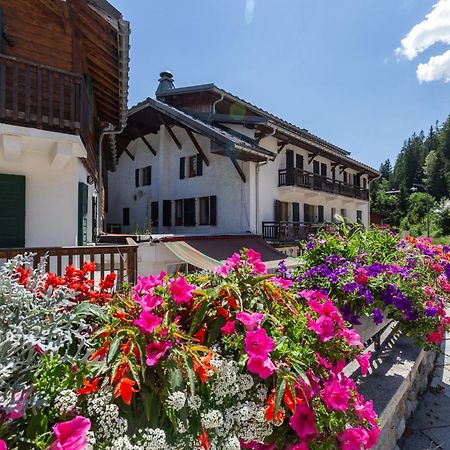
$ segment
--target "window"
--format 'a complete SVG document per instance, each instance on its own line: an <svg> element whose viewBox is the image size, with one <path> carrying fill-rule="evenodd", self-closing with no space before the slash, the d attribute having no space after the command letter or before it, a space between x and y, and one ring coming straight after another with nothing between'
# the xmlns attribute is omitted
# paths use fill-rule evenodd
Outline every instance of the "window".
<svg viewBox="0 0 450 450"><path fill-rule="evenodd" d="M199 219L200 225L217 225L216 210L216 196L211 196L209 197L203 197L199 198Z"/></svg>
<svg viewBox="0 0 450 450"><path fill-rule="evenodd" d="M309 223L313 223L314 221L314 205L304 204L304 222Z"/></svg>
<svg viewBox="0 0 450 450"><path fill-rule="evenodd" d="M336 213L336 208L331 208L331 221L333 222L337 222Z"/></svg>
<svg viewBox="0 0 450 450"><path fill-rule="evenodd" d="M292 220L295 222L299 222L300 220L300 204L296 202L292 203Z"/></svg>
<svg viewBox="0 0 450 450"><path fill-rule="evenodd" d="M130 224L130 214L129 208L123 208L123 215L122 222L123 226L129 226Z"/></svg>
<svg viewBox="0 0 450 450"><path fill-rule="evenodd" d="M286 169L292 169L294 166L294 154L293 150L286 150Z"/></svg>
<svg viewBox="0 0 450 450"><path fill-rule="evenodd" d="M320 163L317 161L313 161L313 170L314 174L320 174Z"/></svg>
<svg viewBox="0 0 450 450"><path fill-rule="evenodd" d="M172 222L171 223L172 209L172 202L169 200L164 200L163 203L163 226L171 226Z"/></svg>
<svg viewBox="0 0 450 450"><path fill-rule="evenodd" d="M183 200L175 200L175 226L182 226L183 224Z"/></svg>
<svg viewBox="0 0 450 450"><path fill-rule="evenodd" d="M340 211L340 213L341 217L345 219L347 217L347 213L346 209L342 208Z"/></svg>
<svg viewBox="0 0 450 450"><path fill-rule="evenodd" d="M191 198L189 199L184 199L184 202L183 207L184 211L183 218L184 226L194 226L196 225L195 216L196 218L195 209L195 198Z"/></svg>
<svg viewBox="0 0 450 450"><path fill-rule="evenodd" d="M357 222L361 224L363 223L363 215L362 210L358 210L356 211L357 215Z"/></svg>
<svg viewBox="0 0 450 450"><path fill-rule="evenodd" d="M363 189L367 189L367 179L365 178L362 179L363 183Z"/></svg>
<svg viewBox="0 0 450 450"><path fill-rule="evenodd" d="M318 223L323 223L324 221L324 206L322 205L318 205L317 210L317 219Z"/></svg>
<svg viewBox="0 0 450 450"><path fill-rule="evenodd" d="M151 170L151 166L148 166L142 169L142 185L144 186L151 185L151 174L152 174Z"/></svg>
<svg viewBox="0 0 450 450"><path fill-rule="evenodd" d="M343 174L343 179L344 183L348 183L348 175L346 171L344 171Z"/></svg>
<svg viewBox="0 0 450 450"><path fill-rule="evenodd" d="M201 155L197 155L189 157L188 164L189 162L188 169L188 173L190 178L192 177L201 176L202 175L203 167L203 161Z"/></svg>
<svg viewBox="0 0 450 450"><path fill-rule="evenodd" d="M135 169L135 187L139 187L140 185L140 171L139 169Z"/></svg>
<svg viewBox="0 0 450 450"><path fill-rule="evenodd" d="M325 177L327 177L327 167L326 163L321 163L321 175Z"/></svg>
<svg viewBox="0 0 450 450"><path fill-rule="evenodd" d="M296 155L296 168L302 170L303 170L304 164L304 159L303 155L297 154Z"/></svg>
<svg viewBox="0 0 450 450"><path fill-rule="evenodd" d="M157 201L153 201L155 202L151 202L151 225L154 227L158 227L159 223L159 206Z"/></svg>
<svg viewBox="0 0 450 450"><path fill-rule="evenodd" d="M151 166L147 166L141 169L135 169L135 187L151 185Z"/></svg>

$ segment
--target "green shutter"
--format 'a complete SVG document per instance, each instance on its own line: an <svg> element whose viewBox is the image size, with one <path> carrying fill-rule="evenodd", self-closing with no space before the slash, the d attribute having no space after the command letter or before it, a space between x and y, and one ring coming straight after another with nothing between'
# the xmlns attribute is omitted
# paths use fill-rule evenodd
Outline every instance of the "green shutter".
<svg viewBox="0 0 450 450"><path fill-rule="evenodd" d="M0 174L0 248L13 248L25 246L25 177L23 176Z"/></svg>
<svg viewBox="0 0 450 450"><path fill-rule="evenodd" d="M82 246L87 244L88 236L88 185L79 181L78 188L78 245Z"/></svg>

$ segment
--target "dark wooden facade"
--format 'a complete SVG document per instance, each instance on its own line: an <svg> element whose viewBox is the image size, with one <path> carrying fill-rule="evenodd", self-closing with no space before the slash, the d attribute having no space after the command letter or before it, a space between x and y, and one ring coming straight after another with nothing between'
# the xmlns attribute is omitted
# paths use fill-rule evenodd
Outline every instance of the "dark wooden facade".
<svg viewBox="0 0 450 450"><path fill-rule="evenodd" d="M84 0L0 0L0 16L2 35L0 50L0 122L80 135L88 152L86 164L92 175L97 176L97 146L99 130L108 123L119 129L125 120L126 108L128 65L128 36L127 23L121 20L120 13L104 1ZM121 33L126 35L126 48L121 48ZM119 28L122 21L125 25L125 32ZM111 162L106 154L105 161Z"/></svg>

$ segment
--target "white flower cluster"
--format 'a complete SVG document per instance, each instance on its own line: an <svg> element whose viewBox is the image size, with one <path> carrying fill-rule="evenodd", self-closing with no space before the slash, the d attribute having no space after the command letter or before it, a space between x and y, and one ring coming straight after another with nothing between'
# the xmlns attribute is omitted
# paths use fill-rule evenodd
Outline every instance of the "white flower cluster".
<svg viewBox="0 0 450 450"><path fill-rule="evenodd" d="M239 393L240 387L238 383L238 372L239 370L237 362L233 360L228 360L220 358L217 355L211 360L211 364L217 369L215 381L212 388L212 393L216 404L220 405L224 403L226 397L234 397Z"/></svg>
<svg viewBox="0 0 450 450"><path fill-rule="evenodd" d="M107 450L171 450L166 441L166 436L164 430L147 428L143 430L141 429L137 431L139 432L131 437L125 436L127 435L120 436L113 441L113 445L107 448Z"/></svg>
<svg viewBox="0 0 450 450"><path fill-rule="evenodd" d="M181 410L185 405L186 403L186 396L184 392L180 391L176 391L169 395L169 396L166 401L167 405L174 410L177 411Z"/></svg>
<svg viewBox="0 0 450 450"><path fill-rule="evenodd" d="M108 441L114 440L126 434L128 426L127 420L119 416L119 407L111 402L111 390L105 390L94 394L89 397L87 408L89 417L93 418L97 426L96 437Z"/></svg>
<svg viewBox="0 0 450 450"><path fill-rule="evenodd" d="M189 408L195 411L196 411L199 409L200 409L202 402L201 403L201 398L197 395L192 395L188 397L188 404Z"/></svg>
<svg viewBox="0 0 450 450"><path fill-rule="evenodd" d="M204 428L207 429L217 428L222 426L223 424L223 417L222 413L218 410L209 410L209 411L201 413L201 423Z"/></svg>
<svg viewBox="0 0 450 450"><path fill-rule="evenodd" d="M73 413L77 411L76 407L78 398L76 392L67 389L65 390L61 390L56 398L54 402L54 406L59 415L67 415Z"/></svg>

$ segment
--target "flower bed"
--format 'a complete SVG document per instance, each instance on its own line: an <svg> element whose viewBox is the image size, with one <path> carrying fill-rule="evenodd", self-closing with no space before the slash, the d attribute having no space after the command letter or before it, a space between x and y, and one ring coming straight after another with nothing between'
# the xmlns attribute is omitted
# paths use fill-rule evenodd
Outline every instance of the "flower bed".
<svg viewBox="0 0 450 450"><path fill-rule="evenodd" d="M70 268L63 279L40 271L30 272L26 257L10 261L0 272L0 320L4 320L0 333L0 437L10 449L174 449L240 450L368 449L375 445L379 430L371 401L364 400L353 381L342 372L347 360L358 359L363 375L367 371L370 357L350 323L356 321L356 314L372 314L382 301L381 296L392 279L384 273L372 277L346 255L347 264L339 259L340 281L333 283L322 266L320 273L305 273L315 267L314 261L330 257L318 253L330 251L318 238L311 243L303 267L293 274L283 270L283 278L268 274L257 253L250 250L234 255L217 272L171 277L165 274L140 278L137 285L110 296L114 276L108 276L96 290L89 279L90 265L79 271ZM390 308L387 315L400 322L406 331L420 337L413 323L428 335L424 344L431 347L448 328L448 321L443 315L448 269L448 253L425 242L404 242L392 237L393 245L408 258L417 260L414 282L428 285L433 290L412 301L412 310ZM345 289L349 277L366 290ZM372 242L365 251L368 264L372 264L368 249L374 248ZM370 303L364 294L368 289L375 298ZM335 236L336 243L351 239ZM401 295L395 290L395 306ZM432 305L437 314L429 314Z"/></svg>

